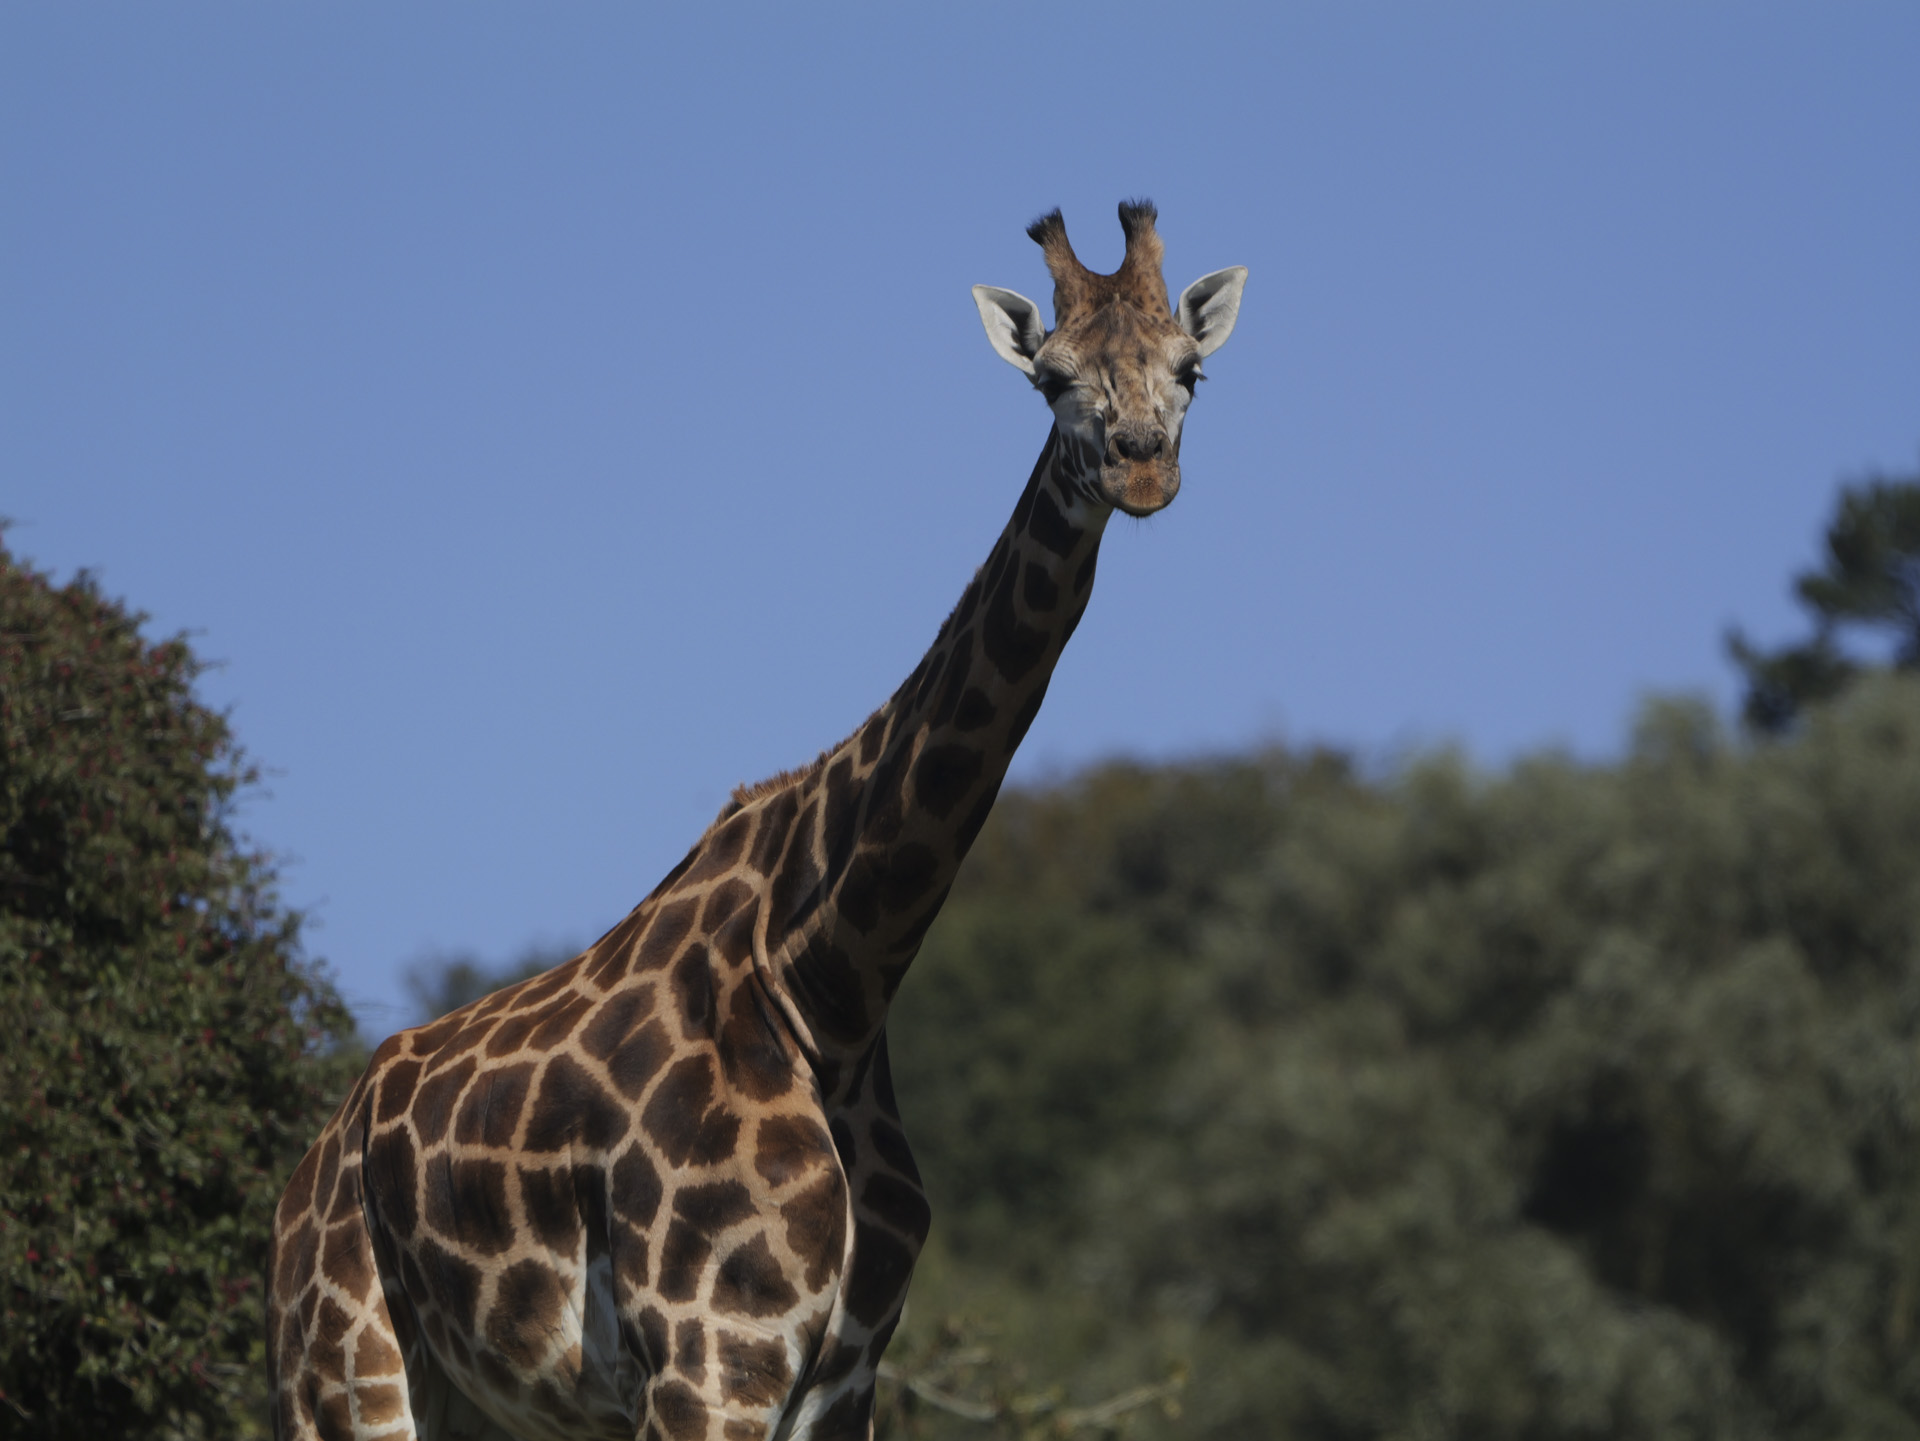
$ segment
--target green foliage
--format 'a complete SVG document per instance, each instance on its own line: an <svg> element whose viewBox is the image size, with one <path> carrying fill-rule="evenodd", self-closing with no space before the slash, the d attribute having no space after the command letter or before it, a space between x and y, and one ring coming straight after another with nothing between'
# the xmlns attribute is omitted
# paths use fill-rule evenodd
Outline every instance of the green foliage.
<svg viewBox="0 0 1920 1441"><path fill-rule="evenodd" d="M1099 1156L1135 1136L1183 1045L1182 972L1165 957L1187 951L1221 900L1216 882L1271 833L1277 813L1267 790L1279 777L1258 761L1196 772L1109 766L1057 790L1004 795L896 1004L891 1033L891 1064L900 1089L915 1096L912 1131L922 1164L948 1206L942 1237L962 1253L1032 1261L1051 1256L1086 1220L1071 1177Z"/></svg>
<svg viewBox="0 0 1920 1441"><path fill-rule="evenodd" d="M299 917L278 902L271 866L234 836L231 806L251 778L222 718L193 701L197 663L181 639L146 645L133 616L83 578L61 588L0 550L0 1007L12 1026L0 1069L0 1427L15 1437L218 1436L258 1431L264 1420L259 1288L270 1216L280 1185L339 1092L351 1059L331 1057L352 1028L332 989L299 961Z"/></svg>
<svg viewBox="0 0 1920 1441"><path fill-rule="evenodd" d="M1780 733L1792 725L1807 705L1837 696L1864 668L1838 643L1842 629L1880 634L1889 643L1894 668L1909 671L1920 670L1920 476L1905 480L1878 478L1841 490L1836 514L1826 534L1824 569L1802 573L1794 583L1799 600L1812 614L1816 627L1812 639L1771 652L1757 650L1737 630L1728 637L1729 652L1748 676L1745 718L1762 732Z"/></svg>
<svg viewBox="0 0 1920 1441"><path fill-rule="evenodd" d="M935 1203L935 1237L901 1338L909 1356L954 1316L996 1354L1088 1402L1193 1363L1182 1419L1132 1415L1137 1436L1782 1437L1920 1437L1920 680L1864 679L1780 744L1740 747L1698 706L1651 708L1624 763L1600 769L1544 758L1488 779L1443 756L1373 784L1324 757L1097 773L1056 792L1010 797L901 994L891 1027L902 1106ZM895 1434L967 1435L982 1428L923 1410Z"/></svg>

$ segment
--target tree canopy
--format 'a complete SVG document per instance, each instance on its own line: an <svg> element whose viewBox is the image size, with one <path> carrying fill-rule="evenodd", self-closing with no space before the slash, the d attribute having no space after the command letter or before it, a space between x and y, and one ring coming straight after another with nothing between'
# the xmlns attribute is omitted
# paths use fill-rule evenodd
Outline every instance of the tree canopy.
<svg viewBox="0 0 1920 1441"><path fill-rule="evenodd" d="M1183 1417L1141 1410L1129 1434L1201 1437L1920 1437L1920 679L1862 681L1781 745L1743 746L1694 704L1654 705L1622 764L1590 767L1547 756L1487 777L1444 755L1371 779L1327 755L1096 771L1060 788L1003 802L900 996L890 1028L898 1093L934 1200L935 1235L897 1348L901 1365L939 1364L956 1390L955 1335L1087 1401L1191 1363ZM896 1411L895 1434L965 1435L980 1429L934 1408ZM1009 1382L980 1361L980 1395Z"/></svg>
<svg viewBox="0 0 1920 1441"><path fill-rule="evenodd" d="M0 1432L22 1438L257 1434L264 1422L259 1285L271 1212L284 1178L337 1098L343 1064L329 1054L352 1030L335 993L300 956L300 916L279 902L272 865L235 833L233 808L254 777L222 717L193 698L198 664L184 640L144 641L138 616L106 597L85 577L59 587L0 548L0 1003L11 1027L0 1070Z"/></svg>

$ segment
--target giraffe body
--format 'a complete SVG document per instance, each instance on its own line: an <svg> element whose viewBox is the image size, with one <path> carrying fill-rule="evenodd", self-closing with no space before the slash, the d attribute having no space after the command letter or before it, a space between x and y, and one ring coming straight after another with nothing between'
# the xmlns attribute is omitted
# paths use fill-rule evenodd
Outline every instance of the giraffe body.
<svg viewBox="0 0 1920 1441"><path fill-rule="evenodd" d="M643 1437L740 1441L870 1437L873 1384L931 1218L892 1093L884 1024L887 1007L982 823L1090 594L1100 536L1114 507L1146 514L1178 490L1178 433L1199 360L1232 329L1243 270L1207 276L1169 307L1150 206L1122 206L1129 260L1115 276L1090 276L1073 258L1057 213L1034 225L1056 283L1057 330L1041 329L1036 306L1011 292L975 289L990 340L1048 396L1056 424L1003 535L914 673L852 736L805 768L741 790L685 858L625 920L573 961L387 1041L291 1179L276 1214L269 1282L268 1348L280 1440L564 1441Z"/></svg>

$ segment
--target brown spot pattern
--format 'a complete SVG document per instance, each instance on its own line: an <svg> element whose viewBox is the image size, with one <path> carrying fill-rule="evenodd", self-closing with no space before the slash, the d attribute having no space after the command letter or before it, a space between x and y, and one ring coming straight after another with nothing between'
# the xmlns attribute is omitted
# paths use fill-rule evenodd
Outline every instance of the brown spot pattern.
<svg viewBox="0 0 1920 1441"><path fill-rule="evenodd" d="M712 1298L715 1309L722 1314L743 1314L755 1317L767 1317L788 1311L798 1303L800 1296L775 1257L764 1235L756 1234L749 1241L733 1250L721 1264L713 1287Z"/></svg>
<svg viewBox="0 0 1920 1441"><path fill-rule="evenodd" d="M490 1342L510 1365L529 1370L545 1355L551 1333L557 1328L567 1296L552 1270L537 1260L525 1260L508 1267L499 1277L494 1303L491 1307L487 1335Z"/></svg>

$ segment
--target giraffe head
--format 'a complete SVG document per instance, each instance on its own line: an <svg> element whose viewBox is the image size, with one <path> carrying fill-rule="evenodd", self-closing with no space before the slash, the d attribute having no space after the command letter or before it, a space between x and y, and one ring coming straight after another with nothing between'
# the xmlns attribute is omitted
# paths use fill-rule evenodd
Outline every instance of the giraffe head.
<svg viewBox="0 0 1920 1441"><path fill-rule="evenodd" d="M1075 257L1059 209L1032 223L1027 232L1041 247L1054 282L1055 329L1047 331L1034 302L1012 291L984 285L972 289L990 340L998 354L1027 374L1053 410L1062 437L1074 441L1092 496L1131 515L1147 515L1169 504L1180 487L1179 450L1184 416L1201 375L1200 362L1225 341L1234 327L1247 270L1239 266L1213 272L1190 285L1172 306L1162 275L1162 246L1151 201L1122 202L1118 213L1126 238L1125 259L1112 275L1093 274Z"/></svg>

